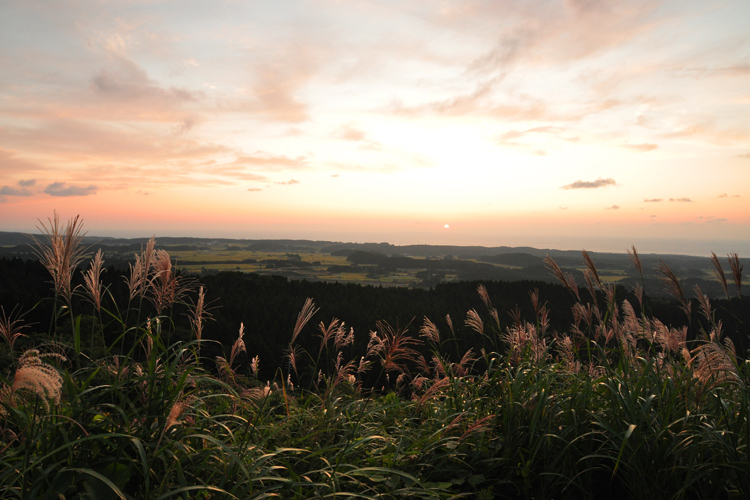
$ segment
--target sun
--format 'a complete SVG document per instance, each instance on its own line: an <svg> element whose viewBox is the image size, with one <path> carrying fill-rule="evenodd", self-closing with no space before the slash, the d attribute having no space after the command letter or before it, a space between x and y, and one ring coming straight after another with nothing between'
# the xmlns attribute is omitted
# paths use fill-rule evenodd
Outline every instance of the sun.
<svg viewBox="0 0 750 500"><path fill-rule="evenodd" d="M444 226L442 226L446 229L449 229L450 227L450 225L448 224L444 224Z"/></svg>

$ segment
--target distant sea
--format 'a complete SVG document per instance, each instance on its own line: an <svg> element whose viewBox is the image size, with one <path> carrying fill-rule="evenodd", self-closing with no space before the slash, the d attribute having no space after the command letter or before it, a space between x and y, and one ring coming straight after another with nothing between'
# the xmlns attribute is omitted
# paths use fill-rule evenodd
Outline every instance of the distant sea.
<svg viewBox="0 0 750 500"><path fill-rule="evenodd" d="M518 240L518 244L509 242L508 246L530 246L536 248L546 248L564 250L584 250L598 252L605 252L624 253L634 245L639 254L671 254L710 257L712 251L721 257L731 253L735 253L744 258L750 258L750 240L717 240L695 239L638 239L586 237L572 238L570 240L557 238L548 240L542 238L538 239L532 237Z"/></svg>

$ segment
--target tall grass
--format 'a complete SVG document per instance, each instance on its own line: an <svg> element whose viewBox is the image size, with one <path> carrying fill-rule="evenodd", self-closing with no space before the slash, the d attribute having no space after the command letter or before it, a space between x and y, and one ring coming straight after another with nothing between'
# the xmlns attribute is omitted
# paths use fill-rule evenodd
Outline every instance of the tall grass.
<svg viewBox="0 0 750 500"><path fill-rule="evenodd" d="M0 498L150 498L594 498L750 498L748 366L714 318L709 300L696 289L696 299L687 299L678 279L664 263L659 269L687 313L697 306L704 316L699 339L688 339L686 328L674 328L648 316L643 287L635 290L636 304L617 297L618 290L601 280L590 256L583 252L584 282L581 286L550 258L546 263L576 301L569 330L557 332L549 328L551 311L536 291L529 296L534 312L528 319L516 311L498 311L484 287L478 287L478 307L468 311L462 328L456 328L451 318L398 327L379 321L371 332L354 332L336 317L308 326L319 311L311 299L304 302L274 380L258 380L258 359L240 324L236 342L214 360L201 357L203 327L210 317L206 290L174 272L169 255L152 241L136 256L127 279L128 303L117 304L100 282L103 255L95 255L80 290L69 284L67 267L83 254L76 239L81 227L77 217L61 229L56 215L38 252L51 263L71 261L52 270L54 299L49 342L29 350L15 341L32 329L17 309L2 310L0 329L11 363L0 372ZM193 338L174 340L176 306L187 308ZM83 315L73 316L72 299L77 293L91 305L90 329L81 327ZM738 295L742 280L740 262L729 259ZM456 337L471 338L474 346L465 352L456 351ZM366 334L368 344L359 352L353 339ZM70 321L71 335L59 333L62 318ZM318 340L318 346L306 351L300 339ZM638 272L643 271L635 248L630 253ZM501 315L511 313L512 325L504 328ZM724 276L718 258L714 257L718 280Z"/></svg>

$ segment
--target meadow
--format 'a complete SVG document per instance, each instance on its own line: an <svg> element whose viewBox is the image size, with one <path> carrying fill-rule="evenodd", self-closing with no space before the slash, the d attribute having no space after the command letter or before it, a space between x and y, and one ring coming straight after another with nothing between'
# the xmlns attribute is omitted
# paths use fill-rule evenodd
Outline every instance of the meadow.
<svg viewBox="0 0 750 500"><path fill-rule="evenodd" d="M268 331L287 345L281 359L261 359L246 340L244 324L237 324L231 345L220 346L221 356L203 334L212 317L211 299L194 275L176 272L171 255L152 240L143 246L122 279L128 292L123 295L103 284L104 254L87 255L78 217L63 223L55 216L42 224L36 252L49 273L51 295L34 308L49 311L48 323L27 324L27 312L5 303L0 311L0 498L49 498L162 499L173 498L482 498L750 498L749 365L731 339L749 334L740 317L749 302L742 294L742 266L736 255L713 259L715 278L725 292L723 300L710 299L697 287L688 292L666 263L659 270L662 282L684 313L687 326L668 325L651 315L645 279L625 299L614 284L603 279L589 253L582 252L582 282L549 258L545 263L571 301L572 322L567 329L551 328L550 308L537 292L517 298L524 308L499 309L485 286L476 287L477 305L461 317L425 317L405 326L378 320L367 333L353 330L336 317L322 317L313 297L301 302L291 331ZM635 272L643 278L643 263L634 247L629 253ZM264 363L271 367L272 379L259 376Z"/></svg>

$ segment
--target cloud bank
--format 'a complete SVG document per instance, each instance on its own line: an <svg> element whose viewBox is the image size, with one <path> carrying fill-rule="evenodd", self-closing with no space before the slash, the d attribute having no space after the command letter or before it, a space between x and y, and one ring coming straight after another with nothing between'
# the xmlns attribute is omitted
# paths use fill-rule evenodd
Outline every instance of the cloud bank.
<svg viewBox="0 0 750 500"><path fill-rule="evenodd" d="M85 186L68 185L64 182L55 182L48 185L43 191L45 193L57 197L71 197L95 195L97 191L97 187L93 185Z"/></svg>

